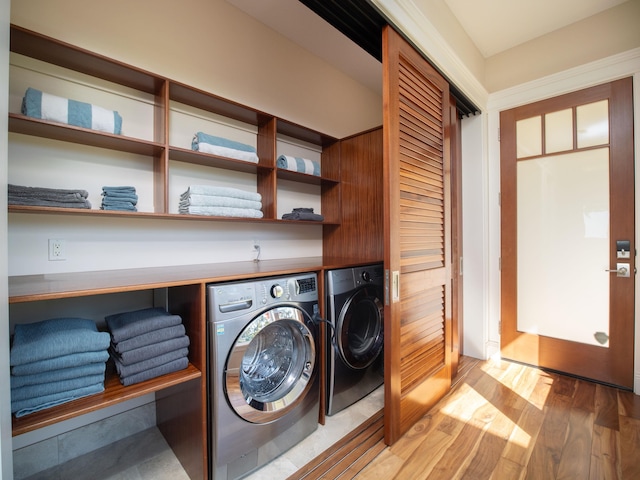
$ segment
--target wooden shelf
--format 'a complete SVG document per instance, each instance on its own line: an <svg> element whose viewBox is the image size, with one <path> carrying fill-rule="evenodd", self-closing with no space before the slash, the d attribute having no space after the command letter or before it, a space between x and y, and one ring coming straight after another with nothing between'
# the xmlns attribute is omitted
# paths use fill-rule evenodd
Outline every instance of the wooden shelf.
<svg viewBox="0 0 640 480"><path fill-rule="evenodd" d="M143 382L125 387L120 382L118 375L113 372L108 372L105 379L105 388L103 392L79 399L54 407L37 412L18 418L12 417L12 432L13 436L19 435L107 407L144 395L158 391L181 383L200 378L202 373L190 363L187 369L165 375Z"/></svg>
<svg viewBox="0 0 640 480"><path fill-rule="evenodd" d="M228 170L250 173L256 173L259 171L268 172L274 169L272 168L255 163L223 157L215 155L177 147L170 147L170 160L174 160L186 163L194 164L211 167L222 168Z"/></svg>
<svg viewBox="0 0 640 480"><path fill-rule="evenodd" d="M93 295L162 288L255 278L268 276L285 275L318 271L323 268L321 257L310 257L273 260L204 264L97 271L13 276L9 276L9 303L18 303L65 298L70 298Z"/></svg>
<svg viewBox="0 0 640 480"><path fill-rule="evenodd" d="M106 133L65 124L51 122L33 118L18 114L9 113L8 132L30 135L67 142L137 154L155 157L159 157L164 150L164 145L157 143L125 136Z"/></svg>
<svg viewBox="0 0 640 480"><path fill-rule="evenodd" d="M110 217L137 219L170 220L212 222L250 223L291 224L322 225L338 225L338 222L324 221L325 222L309 221L299 221L278 219L264 218L224 217L204 215L200 215L169 213L138 212L124 211L116 211L93 209L67 208L61 207L48 207L16 205L11 205L7 208L9 213L30 214L63 215Z"/></svg>

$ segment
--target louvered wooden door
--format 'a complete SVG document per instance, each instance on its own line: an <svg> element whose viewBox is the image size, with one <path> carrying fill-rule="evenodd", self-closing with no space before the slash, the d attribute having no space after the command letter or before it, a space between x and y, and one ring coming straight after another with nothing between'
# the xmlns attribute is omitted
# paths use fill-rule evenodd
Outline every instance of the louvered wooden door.
<svg viewBox="0 0 640 480"><path fill-rule="evenodd" d="M390 27L386 27L383 36L384 160L384 207L385 265L388 293L385 308L385 442L391 445L450 389L451 320L449 140L448 136L448 84L409 43Z"/></svg>

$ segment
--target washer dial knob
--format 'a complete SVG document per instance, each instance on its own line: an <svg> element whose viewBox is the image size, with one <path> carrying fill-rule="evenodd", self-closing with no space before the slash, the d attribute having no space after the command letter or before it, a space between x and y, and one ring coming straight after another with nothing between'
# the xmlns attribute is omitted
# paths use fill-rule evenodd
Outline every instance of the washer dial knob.
<svg viewBox="0 0 640 480"><path fill-rule="evenodd" d="M275 298L279 298L283 295L284 291L283 287L279 284L275 284L271 286L270 292L272 297Z"/></svg>

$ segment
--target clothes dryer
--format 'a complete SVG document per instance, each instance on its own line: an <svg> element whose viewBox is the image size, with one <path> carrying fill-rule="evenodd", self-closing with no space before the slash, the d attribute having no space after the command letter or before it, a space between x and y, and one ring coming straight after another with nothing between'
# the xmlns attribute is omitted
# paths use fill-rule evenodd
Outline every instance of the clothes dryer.
<svg viewBox="0 0 640 480"><path fill-rule="evenodd" d="M384 333L384 287L383 264L373 265L333 270L326 272L326 308L328 325L326 342L327 350L327 364L326 413L330 416L340 411L361 399L384 383L384 359L383 355Z"/></svg>
<svg viewBox="0 0 640 480"><path fill-rule="evenodd" d="M318 294L316 273L208 285L208 363L210 467L212 480L241 478L283 453L317 429L319 409L319 380L317 360L317 342Z"/></svg>

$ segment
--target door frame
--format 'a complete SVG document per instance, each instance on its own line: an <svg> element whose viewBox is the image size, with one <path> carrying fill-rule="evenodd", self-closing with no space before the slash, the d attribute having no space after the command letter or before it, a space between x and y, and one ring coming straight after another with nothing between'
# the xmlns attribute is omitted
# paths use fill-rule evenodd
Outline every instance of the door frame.
<svg viewBox="0 0 640 480"><path fill-rule="evenodd" d="M501 188L502 226L501 235L506 235L502 242L501 317L502 321L501 350L507 358L631 389L633 381L633 339L628 336L633 333L633 321L634 305L625 301L634 290L635 276L618 280L611 274L611 294L610 312L612 320L609 326L611 341L609 349L546 336L527 333L518 330L517 304L518 300L518 268L517 253L519 246L517 234L516 168L519 162L516 156L516 121L523 119L587 104L604 99L609 99L610 123L608 149L611 160L611 179L614 183L614 194L619 186L625 201L634 194L633 175L633 143L632 78L621 79L509 109L501 112ZM611 200L612 224L618 234L613 238L609 238L610 252L609 265L616 265L613 241L622 238L631 240L631 248L635 251L634 222L629 217L634 211L625 213L627 204L619 203L624 200L612 193ZM631 268L635 267L635 255L629 261ZM574 143L574 148L563 153L580 151ZM559 152L548 156L557 157L564 152ZM632 118L631 124L627 122L628 117Z"/></svg>
<svg viewBox="0 0 640 480"><path fill-rule="evenodd" d="M470 136L463 140L463 155L465 166L473 160L482 163L482 185L475 185L474 196L468 195L469 189L465 187L465 236L478 238L479 245L465 243L465 291L478 290L485 292L480 296L465 295L465 312L478 312L475 317L467 314L465 324L465 346L472 349L485 358L496 358L500 356L500 196L500 172L499 111L628 76L634 76L634 117L640 120L640 48L626 53L610 57L545 77L516 87L493 93L488 97L486 114L479 118L471 118L462 122L463 133L470 132ZM635 344L634 391L640 395L640 301L640 282L636 282ZM636 238L640 238L640 200L636 194ZM480 219L486 230L475 224L466 222L467 218ZM640 192L640 176L635 176L635 192ZM636 121L635 141L639 145L638 125ZM638 170L638 147L633 157Z"/></svg>

